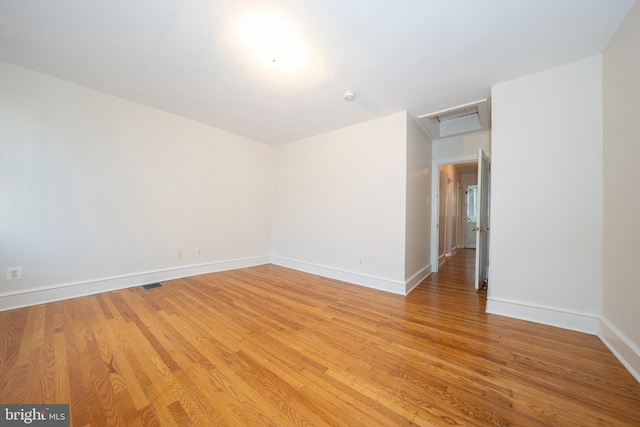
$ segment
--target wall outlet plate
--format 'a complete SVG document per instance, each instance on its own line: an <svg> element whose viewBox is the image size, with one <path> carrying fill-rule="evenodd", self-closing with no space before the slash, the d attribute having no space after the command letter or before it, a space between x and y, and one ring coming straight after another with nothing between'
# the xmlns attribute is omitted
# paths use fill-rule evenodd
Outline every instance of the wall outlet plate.
<svg viewBox="0 0 640 427"><path fill-rule="evenodd" d="M22 267L11 267L7 268L7 280L17 280L22 278Z"/></svg>

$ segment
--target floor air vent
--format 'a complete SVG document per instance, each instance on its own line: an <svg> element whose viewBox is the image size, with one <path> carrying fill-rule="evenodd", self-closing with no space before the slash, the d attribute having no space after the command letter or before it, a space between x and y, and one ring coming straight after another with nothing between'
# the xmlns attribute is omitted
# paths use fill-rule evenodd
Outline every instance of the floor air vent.
<svg viewBox="0 0 640 427"><path fill-rule="evenodd" d="M154 283L150 284L142 285L142 287L144 290L148 290L156 288L163 287L163 284L158 282L159 283Z"/></svg>

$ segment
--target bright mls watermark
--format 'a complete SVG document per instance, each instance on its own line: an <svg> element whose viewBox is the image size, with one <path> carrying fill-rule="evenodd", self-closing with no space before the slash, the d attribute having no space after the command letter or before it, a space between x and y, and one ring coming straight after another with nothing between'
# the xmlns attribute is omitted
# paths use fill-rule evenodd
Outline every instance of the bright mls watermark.
<svg viewBox="0 0 640 427"><path fill-rule="evenodd" d="M70 427L70 413L68 404L33 405L4 404L0 406L0 425L5 426L32 425L40 427Z"/></svg>

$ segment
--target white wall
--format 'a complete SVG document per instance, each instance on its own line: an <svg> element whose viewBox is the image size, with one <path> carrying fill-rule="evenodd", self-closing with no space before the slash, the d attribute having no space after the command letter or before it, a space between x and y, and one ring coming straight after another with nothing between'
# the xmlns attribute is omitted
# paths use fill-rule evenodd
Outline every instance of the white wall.
<svg viewBox="0 0 640 427"><path fill-rule="evenodd" d="M491 152L491 135L490 131L480 131L473 133L454 136L433 141L433 159L444 159L468 156L469 155L476 155L481 147L489 156Z"/></svg>
<svg viewBox="0 0 640 427"><path fill-rule="evenodd" d="M405 220L407 166L407 113L403 112L393 115L326 133L276 147L276 193L274 206L272 251L274 263L398 293L405 293Z"/></svg>
<svg viewBox="0 0 640 427"><path fill-rule="evenodd" d="M427 204L432 143L405 112L277 147L273 147L176 116L5 63L0 63L0 271L17 266L24 268L22 280L4 281L0 296L0 310L179 277L269 262L274 262L365 285L404 294L429 273L429 209Z"/></svg>
<svg viewBox="0 0 640 427"><path fill-rule="evenodd" d="M407 117L407 185L406 225L405 280L409 282L408 291L419 284L422 279L431 272L430 257L431 210L430 203L431 179L432 149L432 141L414 119Z"/></svg>
<svg viewBox="0 0 640 427"><path fill-rule="evenodd" d="M440 166L439 193L439 225L438 230L439 234L438 243L438 247L439 263L445 262L445 256L451 256L459 238L459 206L460 202L458 199L457 188L461 181L461 176L458 169L454 163L448 165ZM445 233L450 227L451 243L448 248L447 245ZM449 179L452 182L448 185Z"/></svg>
<svg viewBox="0 0 640 427"><path fill-rule="evenodd" d="M497 85L492 88L493 125L492 142L491 239L491 272L487 311L595 333L602 304L602 57L594 57Z"/></svg>
<svg viewBox="0 0 640 427"><path fill-rule="evenodd" d="M170 114L94 91L5 63L0 62L0 272L0 309L74 295L237 266L268 262L271 204L273 193L273 147ZM23 267L23 280L4 281L6 268L15 266ZM184 251L181 259L175 258L178 249ZM202 256L196 256L196 248L202 248ZM25 296L25 291L42 290Z"/></svg>
<svg viewBox="0 0 640 427"><path fill-rule="evenodd" d="M461 183L464 185L472 185L477 184L477 172L473 173L465 173L461 175Z"/></svg>
<svg viewBox="0 0 640 427"><path fill-rule="evenodd" d="M601 336L640 381L640 311L638 307L640 300L640 287L638 277L638 244L640 240L640 223L637 216L640 211L640 198L636 196L640 179L640 146L638 142L638 103L640 99L640 4L636 3L603 54L604 132L604 197L603 310Z"/></svg>

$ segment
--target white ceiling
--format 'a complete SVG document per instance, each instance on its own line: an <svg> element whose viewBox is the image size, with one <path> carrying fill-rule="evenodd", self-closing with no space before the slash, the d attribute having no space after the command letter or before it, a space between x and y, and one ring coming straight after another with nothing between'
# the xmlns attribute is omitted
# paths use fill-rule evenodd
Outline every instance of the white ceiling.
<svg viewBox="0 0 640 427"><path fill-rule="evenodd" d="M489 97L494 84L601 53L631 6L634 0L279 0L261 1L253 0L0 0L0 59L92 88L206 123L251 138L273 144L287 142L404 110L416 117ZM306 69L287 76L263 67L238 37L237 26L244 16L266 7L288 19L310 58ZM347 89L357 92L356 101L346 102L342 96Z"/></svg>
<svg viewBox="0 0 640 427"><path fill-rule="evenodd" d="M478 162L467 162L469 163L465 163L455 164L453 165L457 172L461 174L470 174L474 173L477 174L478 168Z"/></svg>

